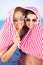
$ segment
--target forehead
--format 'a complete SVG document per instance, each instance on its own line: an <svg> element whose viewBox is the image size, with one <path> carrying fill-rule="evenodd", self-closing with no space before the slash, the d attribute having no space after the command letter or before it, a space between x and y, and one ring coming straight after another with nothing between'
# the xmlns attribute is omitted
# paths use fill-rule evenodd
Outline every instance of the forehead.
<svg viewBox="0 0 43 65"><path fill-rule="evenodd" d="M27 18L34 18L38 17L34 14L29 13L28 15L27 13Z"/></svg>
<svg viewBox="0 0 43 65"><path fill-rule="evenodd" d="M18 17L23 16L23 12L19 11L18 11L14 13L14 17Z"/></svg>

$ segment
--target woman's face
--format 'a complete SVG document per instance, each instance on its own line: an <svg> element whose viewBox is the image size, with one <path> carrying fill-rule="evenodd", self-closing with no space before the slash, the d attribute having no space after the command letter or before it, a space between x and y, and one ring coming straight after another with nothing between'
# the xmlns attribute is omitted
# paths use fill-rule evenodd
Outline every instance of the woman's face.
<svg viewBox="0 0 43 65"><path fill-rule="evenodd" d="M35 25L37 24L37 18L35 14L33 14L29 13L26 18L26 22L25 20L26 24L26 26L30 29L32 29L34 26Z"/></svg>
<svg viewBox="0 0 43 65"><path fill-rule="evenodd" d="M15 26L17 30L21 30L24 25L24 17L22 12L18 11L16 13L15 11L14 17L14 21L13 19L14 25Z"/></svg>

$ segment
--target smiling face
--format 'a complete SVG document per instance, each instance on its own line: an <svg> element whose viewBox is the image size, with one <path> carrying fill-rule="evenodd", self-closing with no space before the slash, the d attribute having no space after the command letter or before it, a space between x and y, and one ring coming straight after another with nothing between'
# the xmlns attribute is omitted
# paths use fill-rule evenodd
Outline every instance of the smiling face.
<svg viewBox="0 0 43 65"><path fill-rule="evenodd" d="M15 12L13 21L14 23L14 25L17 30L21 30L24 25L24 17L22 12L18 11L16 12Z"/></svg>
<svg viewBox="0 0 43 65"><path fill-rule="evenodd" d="M28 28L31 29L37 24L38 24L38 18L34 12L30 10L27 10L26 8L25 13L25 23Z"/></svg>
<svg viewBox="0 0 43 65"><path fill-rule="evenodd" d="M17 31L21 31L24 25L24 9L20 7L16 7L13 15L13 22L15 27Z"/></svg>
<svg viewBox="0 0 43 65"><path fill-rule="evenodd" d="M26 18L26 26L30 29L31 29L35 26L37 22L37 18L36 15L29 13Z"/></svg>

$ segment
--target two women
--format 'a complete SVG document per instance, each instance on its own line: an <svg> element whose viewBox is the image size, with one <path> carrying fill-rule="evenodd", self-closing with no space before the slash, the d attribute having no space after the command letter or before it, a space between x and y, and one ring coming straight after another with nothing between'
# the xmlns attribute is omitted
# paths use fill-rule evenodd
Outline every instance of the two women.
<svg viewBox="0 0 43 65"><path fill-rule="evenodd" d="M30 64L30 65L41 65L42 63L41 59L42 59L42 56L41 56L41 45L43 44L41 42L42 40L41 40L42 37L41 37L41 33L42 33L42 27L40 26L40 17L39 16L38 10L35 8L34 7L29 7L23 10L25 10L25 16L24 13L22 14L22 13L20 13L20 11L18 11L18 9L17 10L16 9L13 16L13 24L14 25L18 33L18 35L14 37L14 42L15 44L12 45L12 47L2 56L1 59L7 61L12 55L15 51L16 48L17 48L17 45L19 49L21 49L23 52L26 53L26 56L25 56L25 65L29 65ZM12 18L10 18L12 16L10 11L10 17L8 17L9 18L9 20L12 23ZM11 27L10 31L11 30L11 32L13 32L12 34L14 34L14 29ZM11 51L12 50L12 54L11 53L9 53L9 50ZM10 56L8 57L8 54L7 53L9 53ZM26 35L25 34L28 31L28 33ZM24 23L25 23L25 27L24 27ZM20 44L18 45L19 42L20 42ZM10 26L12 25L11 23ZM40 34L40 37L39 37ZM21 43L20 40L21 40ZM21 11L23 11L21 10ZM18 24L18 23L20 23ZM27 28L25 29L25 28ZM36 42L36 41L38 41ZM24 28L23 27L24 27ZM39 29L40 28L40 29ZM12 29L13 29L13 30ZM29 30L29 31L28 30ZM41 32L40 32L41 31ZM13 35L14 36L14 35ZM25 35L25 36L24 35ZM24 36L24 37L23 37ZM21 39L20 39L21 38ZM23 38L23 39L22 38ZM22 39L22 40L21 39ZM14 46L13 46L14 45ZM5 58L6 57L6 58Z"/></svg>

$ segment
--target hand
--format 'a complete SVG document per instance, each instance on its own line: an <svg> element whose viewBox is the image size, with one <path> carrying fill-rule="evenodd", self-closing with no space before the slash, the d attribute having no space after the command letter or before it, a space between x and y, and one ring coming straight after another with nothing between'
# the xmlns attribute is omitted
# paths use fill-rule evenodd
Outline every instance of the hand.
<svg viewBox="0 0 43 65"><path fill-rule="evenodd" d="M20 37L19 36L20 35L14 37L14 44L17 44L17 46L20 42Z"/></svg>

